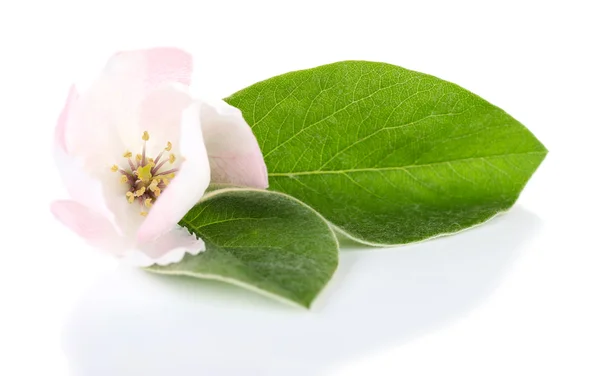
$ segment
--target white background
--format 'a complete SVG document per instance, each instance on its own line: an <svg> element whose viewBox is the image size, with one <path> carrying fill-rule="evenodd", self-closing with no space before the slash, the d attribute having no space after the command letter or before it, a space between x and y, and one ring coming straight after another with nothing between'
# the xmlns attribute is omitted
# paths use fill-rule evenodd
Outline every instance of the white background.
<svg viewBox="0 0 600 376"><path fill-rule="evenodd" d="M598 136L600 104L599 12L594 1L429 1L297 2L169 0L157 4L151 1L5 1L0 4L0 124L2 135L0 289L0 375L153 376L252 375L600 375L600 219ZM510 213L462 234L417 245L385 250L342 250L339 270L311 311L302 311L227 285L162 278L124 267L92 250L52 218L48 208L52 199L65 197L51 158L52 130L71 81L102 66L114 50L172 44L193 51L197 65L197 83L205 94L221 98L257 81L281 73L346 59L385 61L454 81L508 111L532 130L551 151Z"/></svg>

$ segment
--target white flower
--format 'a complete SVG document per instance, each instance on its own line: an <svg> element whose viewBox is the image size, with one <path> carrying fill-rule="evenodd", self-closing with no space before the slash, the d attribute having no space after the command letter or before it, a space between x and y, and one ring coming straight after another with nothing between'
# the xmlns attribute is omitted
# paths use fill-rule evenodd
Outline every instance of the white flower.
<svg viewBox="0 0 600 376"><path fill-rule="evenodd" d="M53 202L51 211L60 221L95 246L138 265L165 264L180 261L186 252L196 254L205 249L203 241L178 225L179 221L202 196L210 182L265 188L268 184L266 169L261 152L252 131L238 110L222 101L211 103L195 99L189 93L192 59L186 52L170 47L116 53L98 78L81 96L73 86L56 127L55 151L58 167L72 199Z"/></svg>

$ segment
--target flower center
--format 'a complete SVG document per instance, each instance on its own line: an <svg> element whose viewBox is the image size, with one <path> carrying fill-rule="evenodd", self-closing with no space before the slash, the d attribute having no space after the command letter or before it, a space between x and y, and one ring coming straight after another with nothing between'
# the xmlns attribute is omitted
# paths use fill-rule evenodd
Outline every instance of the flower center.
<svg viewBox="0 0 600 376"><path fill-rule="evenodd" d="M146 153L146 144L150 136L146 130L141 137L144 142L141 154L137 154L134 160L132 152L127 151L122 155L128 161L128 167L122 168L116 164L111 167L111 171L121 173L120 182L129 186L124 198L131 204L137 201L140 206L140 215L146 216L150 207L151 207L161 193L174 177L178 169L171 166L176 160L174 153L169 153L168 159L162 159L165 153L171 152L172 146L171 142L167 142L166 147L154 158L147 158Z"/></svg>

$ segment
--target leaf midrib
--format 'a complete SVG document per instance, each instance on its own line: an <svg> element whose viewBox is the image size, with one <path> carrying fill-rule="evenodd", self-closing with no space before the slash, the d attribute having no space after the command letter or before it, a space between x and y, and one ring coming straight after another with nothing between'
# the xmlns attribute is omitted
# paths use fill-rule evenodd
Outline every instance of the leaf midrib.
<svg viewBox="0 0 600 376"><path fill-rule="evenodd" d="M422 167L427 167L456 162L467 161L484 160L494 158L501 158L519 155L525 155L546 154L548 151L531 151L533 152L513 153L501 154L476 157L461 158L445 161L434 162L426 164L417 164L402 166L398 166L375 168L358 168L339 170L321 170L292 172L282 172L268 173L269 177L293 176L302 175L316 175L339 174L343 174L363 172L369 172L392 171L405 170Z"/></svg>

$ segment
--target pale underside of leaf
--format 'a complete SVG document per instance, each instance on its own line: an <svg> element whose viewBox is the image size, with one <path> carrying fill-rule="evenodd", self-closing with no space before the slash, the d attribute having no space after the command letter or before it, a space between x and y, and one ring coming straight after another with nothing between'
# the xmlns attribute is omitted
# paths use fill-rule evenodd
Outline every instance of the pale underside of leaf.
<svg viewBox="0 0 600 376"><path fill-rule="evenodd" d="M337 266L338 254L338 244L335 236L325 219L308 206L285 194L254 189L234 188L211 190L179 223L203 239L208 250L196 256L186 256L182 262L165 266L154 266L146 269L156 273L218 280L240 286L271 297L307 308L330 279Z"/></svg>
<svg viewBox="0 0 600 376"><path fill-rule="evenodd" d="M459 86L434 77L388 64L357 61L348 61L290 73L258 83L231 96L225 100L240 109L259 140L269 172L270 189L290 194L316 209L336 227L353 239L372 245L389 245L409 243L459 231L481 223L512 206L528 180L545 157L547 150L524 126L505 112Z"/></svg>

